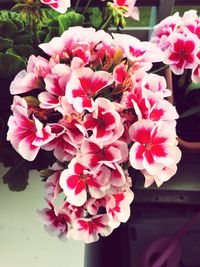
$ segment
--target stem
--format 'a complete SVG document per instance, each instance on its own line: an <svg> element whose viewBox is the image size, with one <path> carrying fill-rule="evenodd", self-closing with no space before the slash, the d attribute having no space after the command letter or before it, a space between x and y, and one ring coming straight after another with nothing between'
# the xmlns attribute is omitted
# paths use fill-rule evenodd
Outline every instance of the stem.
<svg viewBox="0 0 200 267"><path fill-rule="evenodd" d="M77 0L74 10L77 11L78 5L79 7L80 0Z"/></svg>
<svg viewBox="0 0 200 267"><path fill-rule="evenodd" d="M88 0L88 1L83 11L82 15L84 16L86 11L87 11L88 8L92 0Z"/></svg>
<svg viewBox="0 0 200 267"><path fill-rule="evenodd" d="M156 71L150 72L153 73L157 73L168 68L170 66L166 65L160 68L155 70Z"/></svg>
<svg viewBox="0 0 200 267"><path fill-rule="evenodd" d="M104 24L102 25L100 29L103 30L106 28L107 28L107 27L109 24L113 16L113 14L111 13Z"/></svg>

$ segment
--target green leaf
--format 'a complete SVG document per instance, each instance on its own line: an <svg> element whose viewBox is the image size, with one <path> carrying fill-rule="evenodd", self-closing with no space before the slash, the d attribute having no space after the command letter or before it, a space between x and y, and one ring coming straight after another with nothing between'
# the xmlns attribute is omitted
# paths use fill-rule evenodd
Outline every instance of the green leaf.
<svg viewBox="0 0 200 267"><path fill-rule="evenodd" d="M5 184L8 184L10 190L13 191L21 191L25 189L28 184L29 172L29 171L26 165L26 161L22 159L19 162L9 169L9 171L3 176L3 180Z"/></svg>
<svg viewBox="0 0 200 267"><path fill-rule="evenodd" d="M180 115L180 119L185 118L198 113L200 112L200 105L197 105L189 109Z"/></svg>
<svg viewBox="0 0 200 267"><path fill-rule="evenodd" d="M18 72L26 67L25 61L24 61L22 57L16 55L10 54L5 54L1 52L0 53L0 77L8 78L11 77L15 76Z"/></svg>
<svg viewBox="0 0 200 267"><path fill-rule="evenodd" d="M0 36L4 38L7 38L15 36L17 33L17 27L13 22L8 20L9 21L4 20L0 20Z"/></svg>
<svg viewBox="0 0 200 267"><path fill-rule="evenodd" d="M13 54L18 56L27 58L27 60L30 56L31 55L35 53L35 50L31 47L33 46L27 45L22 44L20 45L12 45L14 46L10 48L5 52L8 54Z"/></svg>
<svg viewBox="0 0 200 267"><path fill-rule="evenodd" d="M194 90L200 89L200 83L191 83L187 88L186 93L188 93Z"/></svg>
<svg viewBox="0 0 200 267"><path fill-rule="evenodd" d="M9 23L13 23L14 24L16 28L16 32L19 33L23 31L24 31L25 27L25 25L21 18L20 14L15 12L7 11L0 11L0 21L5 21Z"/></svg>
<svg viewBox="0 0 200 267"><path fill-rule="evenodd" d="M0 37L0 51L10 48L13 44L13 40L12 40L8 38L4 38Z"/></svg>
<svg viewBox="0 0 200 267"><path fill-rule="evenodd" d="M95 27L96 28L97 28L101 25L103 21L102 17L102 13L101 13L99 8L92 8L90 12L91 12L90 18L90 22L91 26Z"/></svg>
<svg viewBox="0 0 200 267"><path fill-rule="evenodd" d="M32 34L30 33L26 33L28 34L21 34L15 37L14 40L16 44L31 44L32 38Z"/></svg>
<svg viewBox="0 0 200 267"><path fill-rule="evenodd" d="M58 16L59 30L59 34L61 35L64 31L68 29L69 27L74 26L82 25L84 21L84 16L72 10L72 11L67 12L66 14L62 14Z"/></svg>
<svg viewBox="0 0 200 267"><path fill-rule="evenodd" d="M42 30L38 31L36 31L35 34L36 39L38 44L43 43L45 39L46 35L46 31Z"/></svg>
<svg viewBox="0 0 200 267"><path fill-rule="evenodd" d="M47 33L46 37L44 41L45 43L48 42L54 37L59 35L58 30L58 28L56 27L51 27L49 30L48 35Z"/></svg>

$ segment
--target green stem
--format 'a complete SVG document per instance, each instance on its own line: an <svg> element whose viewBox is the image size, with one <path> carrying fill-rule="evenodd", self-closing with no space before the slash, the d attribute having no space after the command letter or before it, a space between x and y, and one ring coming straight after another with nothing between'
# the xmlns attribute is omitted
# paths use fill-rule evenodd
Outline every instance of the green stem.
<svg viewBox="0 0 200 267"><path fill-rule="evenodd" d="M80 0L77 0L74 10L77 11L78 5L79 7Z"/></svg>
<svg viewBox="0 0 200 267"><path fill-rule="evenodd" d="M160 68L155 70L156 71L150 72L153 73L158 73L163 70L167 69L167 68L170 66L166 65Z"/></svg>
<svg viewBox="0 0 200 267"><path fill-rule="evenodd" d="M102 25L100 29L104 30L105 29L106 29L110 22L113 16L113 14L111 13L104 24Z"/></svg>
<svg viewBox="0 0 200 267"><path fill-rule="evenodd" d="M84 16L86 11L87 11L88 8L92 0L88 0L87 4L84 9L82 15Z"/></svg>

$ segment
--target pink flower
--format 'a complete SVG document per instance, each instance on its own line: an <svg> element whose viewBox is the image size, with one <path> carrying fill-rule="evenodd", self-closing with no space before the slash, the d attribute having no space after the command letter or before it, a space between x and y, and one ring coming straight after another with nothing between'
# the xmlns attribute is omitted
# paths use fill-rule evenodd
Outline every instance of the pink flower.
<svg viewBox="0 0 200 267"><path fill-rule="evenodd" d="M44 225L45 229L50 235L57 236L59 239L66 240L69 238L69 228L71 221L69 214L66 213L61 211L59 212L56 211L54 206L49 200L48 203L50 207L51 208L46 208L39 211L38 212L39 217L41 221Z"/></svg>
<svg viewBox="0 0 200 267"><path fill-rule="evenodd" d="M47 193L47 198L50 202L51 201L57 198L57 197L62 191L62 190L59 184L60 175L62 171L62 169L64 168L56 163L51 167L51 172L52 170L53 174L49 176L48 177L45 183L45 189Z"/></svg>
<svg viewBox="0 0 200 267"><path fill-rule="evenodd" d="M113 33L114 40L113 41L114 45L115 45L121 48L124 52L124 56L126 56L128 60L129 60L135 64L133 65L136 70L142 68L147 71L148 70L150 70L152 66L152 62L158 62L162 61L163 57L163 53L160 48L153 44L154 43L146 42L142 42L138 39L132 36L125 34L123 34Z"/></svg>
<svg viewBox="0 0 200 267"><path fill-rule="evenodd" d="M73 205L82 206L86 202L87 198L87 187L91 197L100 198L104 196L105 192L104 188L108 182L110 177L110 172L107 167L102 167L95 172L90 170L87 166L84 161L74 158L70 163L67 169L62 172L60 179L60 185L67 197L67 201Z"/></svg>
<svg viewBox="0 0 200 267"><path fill-rule="evenodd" d="M98 144L93 142L85 141L81 147L81 155L82 159L91 169L98 170L101 166L105 165L113 169L117 169L116 168L115 164L121 162L124 156L119 148L115 146L115 143L105 146L101 143Z"/></svg>
<svg viewBox="0 0 200 267"><path fill-rule="evenodd" d="M111 233L113 229L109 226L108 225L109 217L105 214L101 215L97 215L92 217L94 218L87 218L79 219L73 223L73 228L70 233L70 236L75 240L80 240L86 242L84 243L89 243L97 241L99 239L99 235L103 236L107 236Z"/></svg>
<svg viewBox="0 0 200 267"><path fill-rule="evenodd" d="M95 102L94 101L95 107L95 111L91 114L87 114L85 117L85 121L84 125L88 131L92 131L90 135L89 140L93 142L101 142L104 144L109 144L115 142L123 133L124 129L122 124L121 121L119 113L115 110L115 107L112 102L107 99L103 98L97 98Z"/></svg>
<svg viewBox="0 0 200 267"><path fill-rule="evenodd" d="M103 71L98 71L94 72L92 69L88 68L82 68L74 71L71 78L66 87L66 96L70 104L71 103L72 104L74 108L77 112L82 113L84 109L88 110L90 112L94 110L94 102L92 98L93 97L101 90L112 83L113 81L112 75L110 73Z"/></svg>
<svg viewBox="0 0 200 267"><path fill-rule="evenodd" d="M171 95L171 92L168 88L167 90L167 86L165 78L156 74L151 73L149 74L144 76L144 77L141 82L141 88L144 89L142 88L152 91L152 92L157 94L161 97L167 97Z"/></svg>
<svg viewBox="0 0 200 267"><path fill-rule="evenodd" d="M39 76L35 73L31 72L27 72L26 70L22 70L16 75L14 79L11 83L10 88L10 92L12 95L24 93L28 92L34 89L36 89L40 87L40 80Z"/></svg>
<svg viewBox="0 0 200 267"><path fill-rule="evenodd" d="M197 65L193 68L192 73L192 77L191 77L193 82L196 83L200 83L200 49L197 54L198 61Z"/></svg>
<svg viewBox="0 0 200 267"><path fill-rule="evenodd" d="M86 132L85 128L81 125L81 123L76 120L76 115L74 115L74 119L73 120L73 115L69 116L69 121L71 116L72 120L68 122L67 119L60 120L58 124L48 124L51 128L51 132L55 134L55 138L42 148L48 151L54 150L54 155L60 162L69 161L78 153L78 150L83 142L85 137Z"/></svg>
<svg viewBox="0 0 200 267"><path fill-rule="evenodd" d="M42 92L38 95L38 98L41 103L40 102L40 107L44 109L54 109L58 110L58 108L60 109L62 105L62 99L65 95L65 89L67 84L71 77L71 69L67 66L64 64L57 64L51 69L51 73L47 74L44 79L46 91Z"/></svg>
<svg viewBox="0 0 200 267"><path fill-rule="evenodd" d="M130 190L125 191L127 192L123 192L116 194L111 195L107 197L106 206L107 213L109 217L109 220L108 225L112 228L117 228L120 224L121 222L125 223L129 218L130 216L130 205L133 200L133 192Z"/></svg>
<svg viewBox="0 0 200 267"><path fill-rule="evenodd" d="M28 60L27 68L27 72L32 72L43 78L49 73L51 72L51 70L50 65L48 60L40 56L37 56L31 55Z"/></svg>
<svg viewBox="0 0 200 267"><path fill-rule="evenodd" d="M178 75L182 74L184 71L184 69L190 69L194 68L195 64L197 63L197 59L196 55L199 47L198 45L199 41L195 34L189 34L186 36L183 35L178 33L173 33L169 38L169 40L171 44L168 48L165 53L166 54L166 58L164 61L165 64L169 64L173 72Z"/></svg>
<svg viewBox="0 0 200 267"><path fill-rule="evenodd" d="M162 170L156 175L150 175L146 170L142 170L142 174L143 174L145 178L145 182L144 187L148 187L155 182L158 187L162 185L164 181L165 182L168 181L174 174L175 176L176 170L177 172L177 167L176 163L180 160L181 153L177 154L177 160L176 158L175 163L167 166L164 166Z"/></svg>
<svg viewBox="0 0 200 267"><path fill-rule="evenodd" d="M65 13L70 6L71 8L71 1L69 0L41 0L42 3L47 4L51 7L57 11L61 13Z"/></svg>
<svg viewBox="0 0 200 267"><path fill-rule="evenodd" d="M166 123L162 122L158 122L155 124L149 120L142 120L137 122L130 127L129 132L131 139L135 142L132 146L130 152L130 162L133 168L141 170L145 170L151 175L157 175L164 167L175 163L178 156L176 155L180 155L180 150L176 147L177 143L174 131L171 130Z"/></svg>
<svg viewBox="0 0 200 267"><path fill-rule="evenodd" d="M154 27L154 30L151 37L151 42L155 43L163 50L167 48L170 44L168 38L176 29L180 24L181 22L181 17L180 17L178 12L173 15L174 16L169 16L163 20L158 24Z"/></svg>
<svg viewBox="0 0 200 267"><path fill-rule="evenodd" d="M9 140L17 152L25 159L29 161L34 160L40 149L44 145L51 141L56 135L51 132L51 128L48 125L44 127L42 123L35 117L33 116L32 120L29 118L27 110L20 106L15 106L13 113L10 117L8 121L8 125L9 129L7 135L7 140Z"/></svg>

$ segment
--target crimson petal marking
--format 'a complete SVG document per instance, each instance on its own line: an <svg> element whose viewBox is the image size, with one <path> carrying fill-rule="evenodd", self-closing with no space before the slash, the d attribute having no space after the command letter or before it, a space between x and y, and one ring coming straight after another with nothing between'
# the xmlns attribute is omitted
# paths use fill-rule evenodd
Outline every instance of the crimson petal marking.
<svg viewBox="0 0 200 267"><path fill-rule="evenodd" d="M166 157L167 155L166 151L165 153L164 145L154 145L151 150L152 154L158 157Z"/></svg>
<svg viewBox="0 0 200 267"><path fill-rule="evenodd" d="M93 95L99 91L107 85L108 83L107 81L97 78L93 80L92 83L92 88L91 88Z"/></svg>
<svg viewBox="0 0 200 267"><path fill-rule="evenodd" d="M74 167L74 170L76 174L82 174L85 168L83 165L78 162L77 162Z"/></svg>
<svg viewBox="0 0 200 267"><path fill-rule="evenodd" d="M145 150L145 158L148 160L146 161L150 164L153 164L154 163L154 159L152 153L152 149L150 150Z"/></svg>
<svg viewBox="0 0 200 267"><path fill-rule="evenodd" d="M189 54L193 52L195 48L195 44L194 41L190 40L186 40L185 43L185 44L184 48L185 52Z"/></svg>
<svg viewBox="0 0 200 267"><path fill-rule="evenodd" d="M79 181L76 187L75 191L75 195L77 195L85 189L85 181L81 179L79 179Z"/></svg>
<svg viewBox="0 0 200 267"><path fill-rule="evenodd" d="M78 175L72 175L68 177L66 181L67 185L70 189L72 189L76 188L76 187L78 183L79 179Z"/></svg>
<svg viewBox="0 0 200 267"><path fill-rule="evenodd" d="M138 143L144 144L148 143L151 138L151 130L150 128L141 127L141 128L136 130L138 131L136 132L134 140L140 142Z"/></svg>
<svg viewBox="0 0 200 267"><path fill-rule="evenodd" d="M136 159L140 160L143 159L143 154L145 151L145 146L144 146L141 145L137 147L136 155Z"/></svg>

